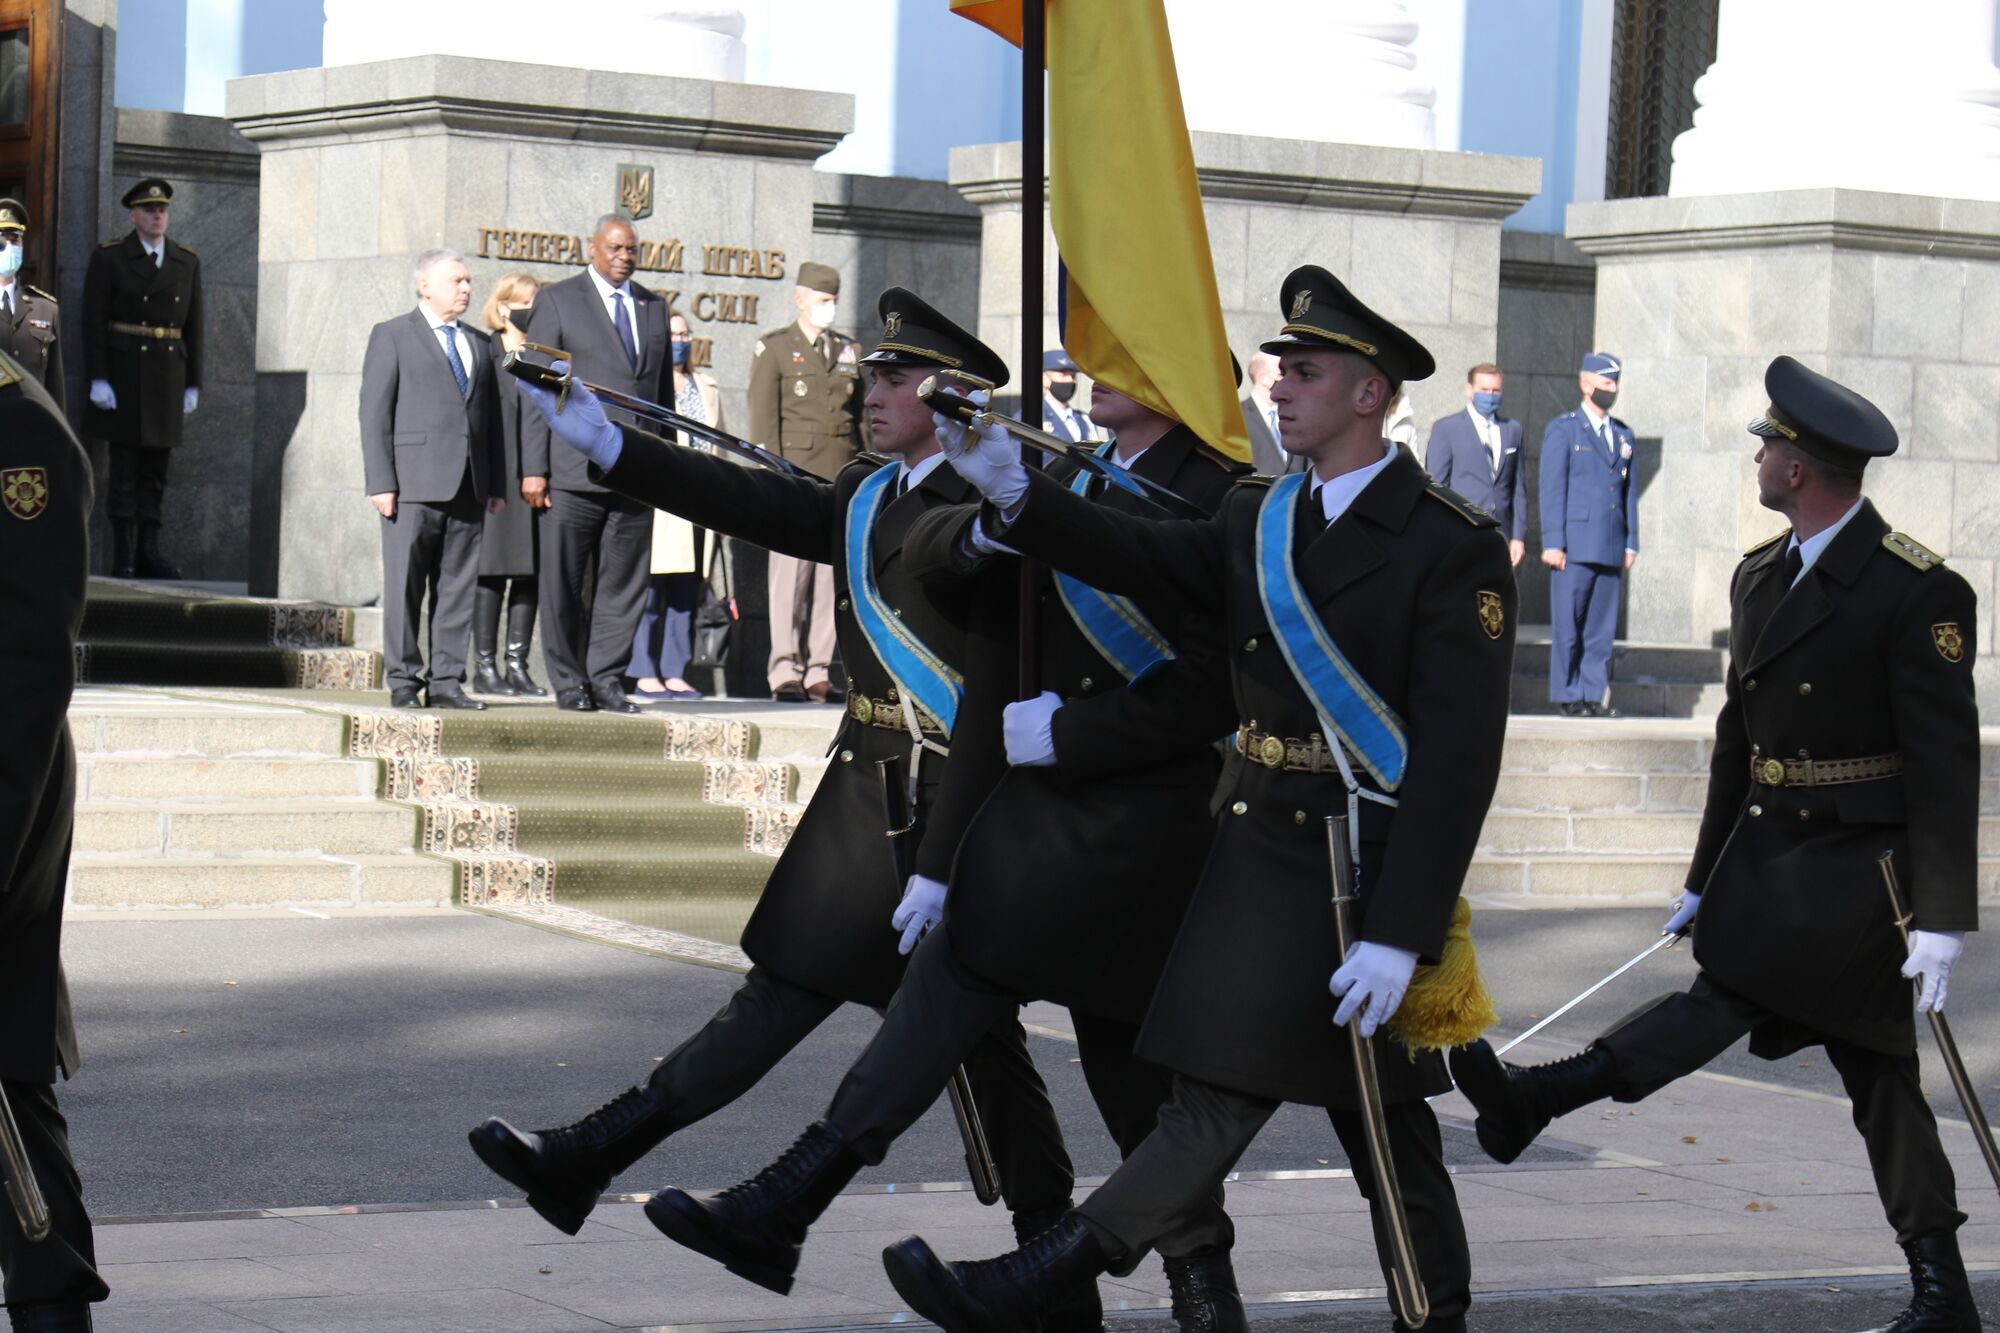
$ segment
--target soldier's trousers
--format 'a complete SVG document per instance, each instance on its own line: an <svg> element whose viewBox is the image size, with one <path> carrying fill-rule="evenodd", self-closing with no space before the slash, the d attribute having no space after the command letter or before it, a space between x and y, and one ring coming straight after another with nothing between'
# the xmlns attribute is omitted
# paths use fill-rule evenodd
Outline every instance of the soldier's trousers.
<svg viewBox="0 0 2000 1333"><path fill-rule="evenodd" d="M1922 1093L1916 1051L1890 1055L1829 1038L1824 1045L1853 1105L1853 1119L1864 1140L1880 1198L1900 1243L1928 1233L1953 1232L1966 1220L1955 1204L1955 1176L1939 1139L1935 1119ZM1635 1103L1675 1080L1703 1067L1773 1015L1754 1002L1712 983L1704 974L1686 992L1665 996L1633 1013L1597 1041L1614 1059L1617 1101Z"/></svg>
<svg viewBox="0 0 2000 1333"><path fill-rule="evenodd" d="M650 1078L654 1090L666 1093L667 1111L678 1127L689 1126L742 1096L841 1005L842 1001L793 984L760 967L753 969L720 1010L670 1054ZM1074 1184L1073 1170L1045 1087L1028 1052L1025 1033L1011 1010L1002 1021L991 1022L969 1042L964 1062L1009 1208L1016 1213L1042 1212L1067 1206Z"/></svg>
<svg viewBox="0 0 2000 1333"><path fill-rule="evenodd" d="M1123 1276L1190 1212L1203 1206L1281 1103L1178 1074L1153 1132L1078 1209L1113 1260L1112 1273ZM1444 1160L1438 1121L1422 1099L1385 1106L1390 1148L1431 1310L1426 1333L1446 1333L1463 1328L1470 1297L1470 1261L1463 1221ZM1358 1110L1329 1107L1326 1112L1353 1170L1357 1187L1369 1203L1378 1253L1386 1274L1390 1250L1361 1116Z"/></svg>
<svg viewBox="0 0 2000 1333"><path fill-rule="evenodd" d="M964 967L953 954L945 925L932 930L915 951L881 1028L836 1090L826 1118L866 1162L881 1162L892 1143L938 1099L954 1069L974 1049L985 1033L1005 1028L1020 1031L1017 1016L1023 997L993 985ZM1072 1011L1085 1080L1114 1140L1126 1155L1144 1142L1171 1087L1171 1073L1134 1055L1137 1026ZM1234 1238L1218 1179L1213 1189L1156 1241L1161 1253L1176 1257L1231 1247Z"/></svg>
<svg viewBox="0 0 2000 1333"><path fill-rule="evenodd" d="M154 523L162 522L163 500L172 449L108 444L107 515L114 520L123 519Z"/></svg>
<svg viewBox="0 0 2000 1333"><path fill-rule="evenodd" d="M5 1079L1 1084L16 1118L35 1178L40 1186L51 1215L51 1234L39 1243L29 1244L11 1207L0 1204L0 1273L4 1273L4 1296L7 1306L105 1300L110 1290L97 1271L90 1220L82 1200L80 1179L69 1150L66 1122L59 1109L52 1084Z"/></svg>

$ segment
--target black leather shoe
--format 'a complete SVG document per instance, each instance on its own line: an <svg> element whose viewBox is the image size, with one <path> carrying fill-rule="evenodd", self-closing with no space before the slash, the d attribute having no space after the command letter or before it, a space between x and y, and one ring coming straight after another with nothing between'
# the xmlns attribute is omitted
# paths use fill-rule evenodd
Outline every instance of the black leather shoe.
<svg viewBox="0 0 2000 1333"><path fill-rule="evenodd" d="M882 1261L894 1288L915 1312L951 1333L1015 1333L1042 1328L1052 1294L1067 1292L1081 1282L1091 1282L1108 1268L1108 1258L1079 1214L1070 1211L1057 1224L1014 1252L984 1261L943 1262L920 1237L912 1236L885 1249Z"/></svg>
<svg viewBox="0 0 2000 1333"><path fill-rule="evenodd" d="M482 1162L504 1179L525 1191L530 1208L567 1235L576 1235L610 1182L681 1126L668 1117L661 1097L649 1085L632 1088L572 1125L529 1132L518 1130L499 1118L489 1119L468 1133L469 1144Z"/></svg>
<svg viewBox="0 0 2000 1333"><path fill-rule="evenodd" d="M414 709L422 706L420 688L413 685L392 689L390 700L391 706L400 709Z"/></svg>
<svg viewBox="0 0 2000 1333"><path fill-rule="evenodd" d="M1105 1327L1102 1300L1093 1274L1089 1279L1073 1283L1062 1291L1049 1293L1046 1311L1040 1327L1041 1333L1102 1333ZM1017 1245L1025 1245L1058 1224L1073 1209L1073 1202L1066 1200L1058 1206L1014 1213L1011 1219Z"/></svg>
<svg viewBox="0 0 2000 1333"><path fill-rule="evenodd" d="M791 703L803 703L808 701L808 695L803 685L796 681L788 681L773 688L772 696L775 701Z"/></svg>
<svg viewBox="0 0 2000 1333"><path fill-rule="evenodd" d="M514 697L518 692L514 687L500 672L493 653L482 652L475 654L470 689L475 693L508 697Z"/></svg>
<svg viewBox="0 0 2000 1333"><path fill-rule="evenodd" d="M24 1304L10 1304L7 1308L13 1333L92 1333L92 1322L89 1304L81 1301Z"/></svg>
<svg viewBox="0 0 2000 1333"><path fill-rule="evenodd" d="M1454 1082L1479 1113L1474 1127L1479 1144L1496 1162L1512 1163L1554 1118L1611 1095L1615 1089L1615 1070L1610 1052L1595 1044L1575 1056L1541 1066L1523 1067L1504 1064L1484 1039L1450 1051L1449 1064Z"/></svg>
<svg viewBox="0 0 2000 1333"><path fill-rule="evenodd" d="M139 579L179 580L182 576L181 570L167 558L159 547L159 522L140 522L138 530L138 541L134 564L134 573Z"/></svg>
<svg viewBox="0 0 2000 1333"><path fill-rule="evenodd" d="M1180 1258L1162 1256L1172 1298L1172 1314L1181 1333L1247 1333L1248 1324L1228 1250L1218 1250Z"/></svg>
<svg viewBox="0 0 2000 1333"><path fill-rule="evenodd" d="M806 1231L863 1165L839 1132L823 1121L814 1123L779 1159L750 1179L707 1199L698 1199L678 1189L661 1190L644 1208L648 1219L671 1240L719 1262L736 1275L782 1295L790 1293Z"/></svg>
<svg viewBox="0 0 2000 1333"><path fill-rule="evenodd" d="M584 687L573 687L557 691L555 707L563 710L585 712L596 711L596 706L588 689Z"/></svg>
<svg viewBox="0 0 2000 1333"><path fill-rule="evenodd" d="M642 711L639 705L635 704L629 699L621 686L615 684L601 687L592 686L591 694L598 709L607 712L627 714L636 714Z"/></svg>
<svg viewBox="0 0 2000 1333"><path fill-rule="evenodd" d="M1615 719L1622 716L1621 711L1605 703L1587 702L1582 705L1583 715L1595 718Z"/></svg>
<svg viewBox="0 0 2000 1333"><path fill-rule="evenodd" d="M1888 1325L1874 1333L1978 1333L1982 1326L1954 1233L1937 1232L1915 1238L1902 1246L1910 1264L1913 1297L1908 1307Z"/></svg>
<svg viewBox="0 0 2000 1333"><path fill-rule="evenodd" d="M460 689L452 689L440 690L432 687L427 693L428 706L435 709L475 711L483 711L489 706L483 702L471 698Z"/></svg>

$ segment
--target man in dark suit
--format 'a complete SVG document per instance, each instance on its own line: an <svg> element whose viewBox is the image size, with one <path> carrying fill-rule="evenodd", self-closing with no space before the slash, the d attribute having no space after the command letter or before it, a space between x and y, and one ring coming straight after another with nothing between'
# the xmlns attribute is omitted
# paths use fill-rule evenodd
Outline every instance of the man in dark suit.
<svg viewBox="0 0 2000 1333"><path fill-rule="evenodd" d="M1042 373L1042 430L1070 443L1088 443L1108 438L1108 431L1096 422L1094 414L1086 414L1072 405L1077 387L1079 368L1064 350L1058 348L1044 351Z"/></svg>
<svg viewBox="0 0 2000 1333"><path fill-rule="evenodd" d="M1245 374L1248 388L1240 401L1252 448L1252 468L1258 475L1275 476L1302 469L1303 461L1285 453L1281 442L1277 408L1269 395L1279 375L1279 363L1277 358L1260 350L1250 356Z"/></svg>
<svg viewBox="0 0 2000 1333"><path fill-rule="evenodd" d="M16 200L0 198L0 350L12 357L39 381L60 409L66 402L57 301L53 296L19 279L28 223L27 209Z"/></svg>
<svg viewBox="0 0 2000 1333"><path fill-rule="evenodd" d="M1584 357L1579 373L1581 406L1550 421L1542 445L1539 480L1543 562L1551 571L1550 698L1565 716L1616 717L1618 712L1606 700L1623 579L1637 555L1638 490L1633 477L1633 431L1609 412L1618 394L1622 363L1609 353L1593 352Z"/></svg>
<svg viewBox="0 0 2000 1333"><path fill-rule="evenodd" d="M559 709L638 713L622 686L638 622L644 608L653 520L649 506L601 486L576 451L550 447L550 432L538 413L523 414L521 446L524 494L549 494L539 575L544 651ZM637 239L630 221L617 213L600 217L588 243L589 266L583 273L540 289L530 315L529 336L539 344L562 348L581 379L665 406L674 402L668 302L630 279L637 259Z"/></svg>
<svg viewBox="0 0 2000 1333"><path fill-rule="evenodd" d="M1524 555L1526 518L1525 473L1521 451L1524 430L1518 421L1500 415L1504 380L1499 366L1483 362L1468 371L1465 410L1435 422L1426 447L1425 466L1433 481L1453 490L1494 517L1502 534L1507 538L1511 562L1517 569Z"/></svg>
<svg viewBox="0 0 2000 1333"><path fill-rule="evenodd" d="M1781 355L1765 373L1770 408L1747 428L1757 438L1757 498L1791 527L1748 551L1732 577L1729 664L1697 847L1667 933L1692 932L1700 974L1689 991L1662 997L1568 1060L1531 1069L1503 1066L1483 1040L1452 1056L1452 1073L1476 1109L1479 1144L1500 1162L1512 1161L1553 1119L1604 1097L1633 1103L1703 1066L1747 1035L1753 1053L1773 1061L1821 1044L1847 1090L1885 1211L1910 1264L1914 1299L1889 1330L1978 1330L1980 1324L1955 1236L1966 1216L1956 1206L1953 1173L1919 1079L1910 979L1919 979L1917 1012L1944 1009L1949 974L1977 920L1980 739L1974 684L1976 597L1968 582L1915 540L1893 531L1861 493L1865 464L1896 451L1898 435L1882 411L1853 391ZM1876 862L1892 852L1912 918L1905 948Z"/></svg>
<svg viewBox="0 0 2000 1333"><path fill-rule="evenodd" d="M498 489L503 472L495 416L495 373L485 335L462 322L470 299L470 276L462 255L438 248L420 253L415 270L418 308L373 327L363 362L360 415L366 493L382 520L384 580L382 599L386 681L395 707L416 707L421 693L430 707L483 710L486 706L464 694L463 683L484 516L506 502ZM426 591L431 593L429 667L420 648L418 630Z"/></svg>
<svg viewBox="0 0 2000 1333"><path fill-rule="evenodd" d="M136 184L121 198L134 228L123 239L103 242L89 259L84 282L82 335L90 404L84 434L109 442L108 510L113 536L113 575L176 580L180 574L159 546L168 463L182 435L182 418L196 410L202 373L202 310L200 261L193 250L167 237L172 186L151 177Z"/></svg>
<svg viewBox="0 0 2000 1333"><path fill-rule="evenodd" d="M0 352L0 606L6 607L7 629L0 637L0 675L9 683L10 705L0 717L0 1084L18 1122L33 1173L49 1207L52 1228L45 1240L29 1243L11 1207L0 1206L0 1271L13 1328L41 1333L89 1333L89 1303L106 1299L108 1288L96 1269L91 1227L53 1087L57 1073L73 1078L80 1064L58 952L75 795L73 751L66 718L74 683L74 647L84 610L92 488L91 465L56 404L20 365Z"/></svg>

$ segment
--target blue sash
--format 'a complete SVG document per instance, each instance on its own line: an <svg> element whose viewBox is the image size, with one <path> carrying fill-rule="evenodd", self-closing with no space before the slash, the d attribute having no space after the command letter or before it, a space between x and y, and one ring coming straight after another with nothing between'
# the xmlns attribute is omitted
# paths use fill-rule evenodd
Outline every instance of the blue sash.
<svg viewBox="0 0 2000 1333"><path fill-rule="evenodd" d="M893 464L881 466L858 487L845 518L844 543L848 575L856 619L870 647L904 697L912 700L950 736L964 688L964 677L925 646L883 600L872 571L871 538L876 521L900 468Z"/></svg>
<svg viewBox="0 0 2000 1333"><path fill-rule="evenodd" d="M1403 778L1409 747L1401 721L1341 654L1301 586L1291 558L1298 492L1307 474L1294 472L1276 481L1266 496L1258 514L1255 551L1258 587L1263 608L1291 672L1312 703L1329 735L1338 738L1387 792L1395 792Z"/></svg>
<svg viewBox="0 0 2000 1333"><path fill-rule="evenodd" d="M1173 646L1130 598L1105 593L1057 570L1055 579L1060 599L1076 626L1093 648L1131 682L1141 679L1177 656ZM1080 470L1070 487L1078 496L1085 495L1092 473ZM1107 442L1097 453L1104 458L1113 446Z"/></svg>

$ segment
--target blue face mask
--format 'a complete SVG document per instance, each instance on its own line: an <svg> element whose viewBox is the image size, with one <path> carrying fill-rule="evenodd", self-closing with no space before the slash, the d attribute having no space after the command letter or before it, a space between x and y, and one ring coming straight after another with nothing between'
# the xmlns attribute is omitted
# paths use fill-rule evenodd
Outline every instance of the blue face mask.
<svg viewBox="0 0 2000 1333"><path fill-rule="evenodd" d="M19 244L10 244L0 249L0 276L11 276L18 272L23 262L23 250Z"/></svg>
<svg viewBox="0 0 2000 1333"><path fill-rule="evenodd" d="M688 362L691 350L691 342L684 340L674 340L671 345L672 364L676 366L685 366Z"/></svg>
<svg viewBox="0 0 2000 1333"><path fill-rule="evenodd" d="M1475 411L1484 416L1493 416L1500 408L1503 396L1501 392L1474 391L1472 401Z"/></svg>

